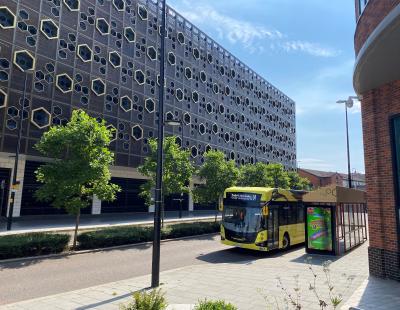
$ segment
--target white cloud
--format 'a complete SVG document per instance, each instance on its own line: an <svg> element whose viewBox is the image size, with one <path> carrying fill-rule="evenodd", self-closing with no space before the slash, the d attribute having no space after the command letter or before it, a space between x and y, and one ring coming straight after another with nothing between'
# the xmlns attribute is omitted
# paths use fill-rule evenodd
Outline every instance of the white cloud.
<svg viewBox="0 0 400 310"><path fill-rule="evenodd" d="M332 171L334 170L334 166L326 161L321 159L313 158L302 158L298 160L298 166L299 168L310 169L325 171Z"/></svg>
<svg viewBox="0 0 400 310"><path fill-rule="evenodd" d="M316 43L299 40L291 40L284 34L278 30L228 16L219 12L213 7L206 5L194 5L192 1L183 0L175 2L175 6L177 12L186 18L192 23L202 27L212 28L218 35L219 39L226 40L233 44L240 44L251 53L262 53L267 48L274 50L283 50L287 52L301 52L312 56L323 57L336 57L341 52L330 48L323 47Z"/></svg>
<svg viewBox="0 0 400 310"><path fill-rule="evenodd" d="M323 57L335 57L339 55L341 51L333 50L335 49L321 47L319 44L307 42L305 41L287 41L282 44L283 49L289 52L294 51L301 51L314 56Z"/></svg>

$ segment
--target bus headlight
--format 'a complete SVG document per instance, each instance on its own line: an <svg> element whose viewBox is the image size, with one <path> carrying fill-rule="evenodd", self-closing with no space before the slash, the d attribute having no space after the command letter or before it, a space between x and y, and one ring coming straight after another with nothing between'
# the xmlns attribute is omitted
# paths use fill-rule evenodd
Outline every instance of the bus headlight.
<svg viewBox="0 0 400 310"><path fill-rule="evenodd" d="M261 244L268 240L268 238L267 231L262 231L258 233L255 243L258 245L259 244Z"/></svg>

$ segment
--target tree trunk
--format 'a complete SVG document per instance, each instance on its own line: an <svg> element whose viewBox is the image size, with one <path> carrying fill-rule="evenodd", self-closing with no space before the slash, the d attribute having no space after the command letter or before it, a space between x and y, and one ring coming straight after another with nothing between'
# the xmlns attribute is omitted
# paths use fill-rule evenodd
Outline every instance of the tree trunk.
<svg viewBox="0 0 400 310"><path fill-rule="evenodd" d="M74 234L73 245L73 250L76 250L77 238L78 229L80 221L80 215L81 211L79 207L77 214L76 215L76 221Z"/></svg>
<svg viewBox="0 0 400 310"><path fill-rule="evenodd" d="M219 210L220 197L219 199L218 197L218 200L216 204L215 215L215 222L217 222L217 218Z"/></svg>

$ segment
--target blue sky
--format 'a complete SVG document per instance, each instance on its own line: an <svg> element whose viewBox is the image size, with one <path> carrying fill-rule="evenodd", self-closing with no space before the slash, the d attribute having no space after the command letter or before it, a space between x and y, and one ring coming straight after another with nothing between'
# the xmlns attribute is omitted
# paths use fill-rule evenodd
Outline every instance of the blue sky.
<svg viewBox="0 0 400 310"><path fill-rule="evenodd" d="M347 168L344 107L336 104L337 100L346 98L354 93L352 85L352 76L354 61L353 39L355 27L354 2L347 0L326 1L322 0L245 0L167 0L169 4L198 27L294 100L297 106L297 154L300 167L315 169L345 172ZM364 172L361 116L359 102L349 113L352 170Z"/></svg>

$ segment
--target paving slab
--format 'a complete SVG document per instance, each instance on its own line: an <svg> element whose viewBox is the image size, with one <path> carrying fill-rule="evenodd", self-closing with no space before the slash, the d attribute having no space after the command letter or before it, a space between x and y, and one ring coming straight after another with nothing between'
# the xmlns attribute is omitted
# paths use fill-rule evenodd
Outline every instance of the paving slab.
<svg viewBox="0 0 400 310"><path fill-rule="evenodd" d="M310 283L314 285L314 276L309 266L318 277L316 281L319 294L323 299L327 299L329 294L323 269L324 262L331 260L330 271L331 279L336 291L342 295L344 300L343 307L356 306L353 296L362 294L364 302L371 302L366 296L374 296L376 289L387 282L369 282L368 277L367 243L340 258L305 254L304 248L299 248L286 252L280 252L274 255L265 254L255 257L250 255L248 261L232 262L219 261L212 252L200 257L207 264L195 265L166 271L161 273L161 288L166 294L166 298L171 305L178 305L176 310L183 310L194 305L200 300L224 299L237 305L240 310L267 309L267 304L271 303L273 309L276 302L283 303L284 296L282 288L277 285L279 279L286 290L293 295L297 286L300 290L302 309L313 310L319 309L318 300L314 293L309 290ZM0 307L0 309L52 309L75 310L98 309L102 310L119 309L120 304L125 304L129 302L134 291L148 288L150 281L150 275L146 275L84 289L21 302ZM400 304L392 293L387 291L385 296L391 301L391 306L400 308ZM370 287L365 296L360 292L367 279Z"/></svg>

